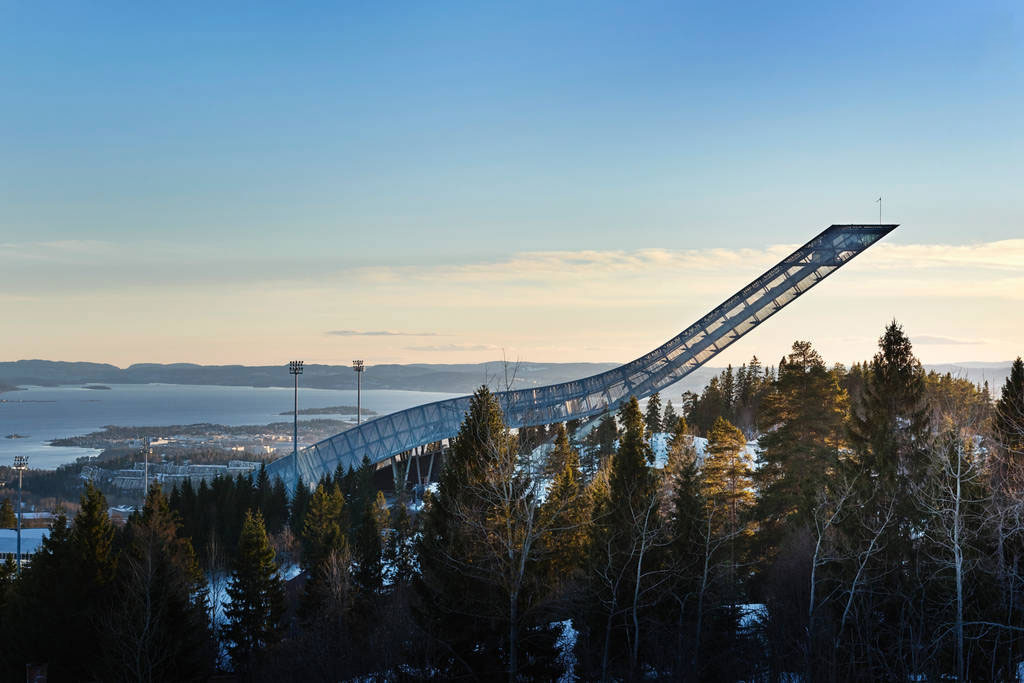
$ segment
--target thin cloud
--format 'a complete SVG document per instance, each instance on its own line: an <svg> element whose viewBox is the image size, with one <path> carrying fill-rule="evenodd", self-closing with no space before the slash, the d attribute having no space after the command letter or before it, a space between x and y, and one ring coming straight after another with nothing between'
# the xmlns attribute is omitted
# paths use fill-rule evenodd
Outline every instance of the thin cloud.
<svg viewBox="0 0 1024 683"><path fill-rule="evenodd" d="M486 344L462 344L455 343L451 344L414 346L405 347L406 350L425 352L454 352L477 351L491 351L501 349L498 346Z"/></svg>
<svg viewBox="0 0 1024 683"><path fill-rule="evenodd" d="M950 337L926 335L912 336L912 344L919 345L983 345L985 342L978 340L959 339Z"/></svg>
<svg viewBox="0 0 1024 683"><path fill-rule="evenodd" d="M0 254L5 260L36 261L58 261L111 254L117 249L114 243L96 240L82 240L70 239L66 240L15 243L11 242L0 242Z"/></svg>
<svg viewBox="0 0 1024 683"><path fill-rule="evenodd" d="M428 337L445 336L435 332L410 332L383 330L377 331L344 330L331 330L326 332L327 335L336 336L384 336L407 337Z"/></svg>

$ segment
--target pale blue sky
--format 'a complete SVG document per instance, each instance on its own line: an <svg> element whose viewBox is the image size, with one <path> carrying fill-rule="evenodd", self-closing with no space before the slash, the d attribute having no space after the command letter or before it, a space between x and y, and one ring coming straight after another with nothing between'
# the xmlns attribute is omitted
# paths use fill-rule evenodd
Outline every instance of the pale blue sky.
<svg viewBox="0 0 1024 683"><path fill-rule="evenodd" d="M878 220L873 198L884 195L885 220L904 224L889 240L898 246L983 245L1024 237L1024 24L1019 2L932 2L899 3L276 3L0 2L0 259L0 303L20 332L0 338L0 358L42 357L127 362L158 360L269 362L299 354L343 362L353 353L405 361L478 360L506 347L529 360L626 360L647 350L759 272L742 268L690 306L670 302L701 290L700 274L672 274L669 301L655 305L606 272L648 316L623 326L624 311L564 294L548 273L535 276L544 302L523 301L500 316L483 315L485 295L508 296L506 280L473 287L475 299L444 285L448 270L428 277L430 287L390 291L374 279L387 269L507 264L526 252L755 249L802 242L830 223ZM1020 303L990 290L964 306L961 320L938 300L853 301L865 322L848 336L873 341L886 317L916 321L920 336L985 338L985 345L929 349L937 361L1010 357L1024 330L1007 325ZM324 335L335 329L437 331L450 348L392 338ZM998 274L965 269L964 282L1021 278L1024 261L999 264ZM817 329L807 313L794 313L789 324L775 323L780 338ZM846 361L871 355L858 341L837 342L826 349ZM773 353L778 342L751 336L736 354ZM826 337L841 323L817 317ZM124 321L139 329L111 336Z"/></svg>

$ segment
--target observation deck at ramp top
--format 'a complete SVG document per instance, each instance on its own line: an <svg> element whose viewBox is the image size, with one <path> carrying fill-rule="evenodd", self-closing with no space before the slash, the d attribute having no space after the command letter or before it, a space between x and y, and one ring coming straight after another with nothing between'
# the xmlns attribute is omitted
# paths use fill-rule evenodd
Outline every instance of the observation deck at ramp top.
<svg viewBox="0 0 1024 683"><path fill-rule="evenodd" d="M596 375L554 385L496 393L509 427L518 428L588 417L615 410L632 396L642 399L667 387L689 374L896 228L895 224L831 225L669 341L632 362ZM419 406L378 417L269 463L268 475L281 477L291 489L300 477L306 484L314 483L337 468L359 467L364 455L375 464L424 445L455 437L470 403L469 395Z"/></svg>

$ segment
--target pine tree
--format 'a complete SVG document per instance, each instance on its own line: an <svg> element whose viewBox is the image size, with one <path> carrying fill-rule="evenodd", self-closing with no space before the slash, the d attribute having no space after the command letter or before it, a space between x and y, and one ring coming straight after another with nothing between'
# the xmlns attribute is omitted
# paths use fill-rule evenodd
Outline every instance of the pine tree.
<svg viewBox="0 0 1024 683"><path fill-rule="evenodd" d="M385 497L383 491L377 491L372 503L370 513L374 518L375 524L382 534L386 531L389 526L390 520L390 511Z"/></svg>
<svg viewBox="0 0 1024 683"><path fill-rule="evenodd" d="M734 613L741 589L738 567L743 557L743 543L750 534L745 518L755 501L752 480L752 464L749 457L745 452L745 437L741 431L720 416L712 426L708 436L707 452L701 467L701 494L706 506L706 516L710 519L707 532L711 539L719 539L718 544L727 547L729 556L726 561L727 575L723 592L727 597L730 611ZM720 539L726 539L727 543L721 544Z"/></svg>
<svg viewBox="0 0 1024 683"><path fill-rule="evenodd" d="M253 670L260 654L280 640L283 634L285 606L283 582L279 575L274 552L269 543L262 515L248 511L243 522L238 551L227 592L230 599L225 606L226 623L223 630L229 653L237 671L247 673Z"/></svg>
<svg viewBox="0 0 1024 683"><path fill-rule="evenodd" d="M719 417L712 426L708 436L707 450L702 467L702 494L708 503L724 513L723 522L728 533L734 533L739 529L743 514L754 502L752 479L752 466L748 455L744 452L746 441L743 433L724 418Z"/></svg>
<svg viewBox="0 0 1024 683"><path fill-rule="evenodd" d="M827 369L819 354L812 348L809 342L797 341L793 345L785 366L781 369L773 391L766 396L759 419L763 434L759 442L761 448L755 477L759 492L757 518L761 523L761 540L772 548L777 547L784 524L798 529L810 523L810 515L829 475L837 467L840 450L845 444L844 428L848 405L847 399L836 375Z"/></svg>
<svg viewBox="0 0 1024 683"><path fill-rule="evenodd" d="M647 401L645 416L646 435L649 440L653 435L662 431L662 419L660 394L656 392Z"/></svg>

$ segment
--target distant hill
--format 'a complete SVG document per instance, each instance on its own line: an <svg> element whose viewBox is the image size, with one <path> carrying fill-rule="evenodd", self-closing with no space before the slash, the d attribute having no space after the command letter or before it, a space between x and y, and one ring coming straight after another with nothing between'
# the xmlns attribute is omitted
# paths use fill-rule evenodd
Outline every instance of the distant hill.
<svg viewBox="0 0 1024 683"><path fill-rule="evenodd" d="M12 362L0 362L0 382L12 389L19 385L56 386L60 385L129 384L159 383L193 385L241 386L292 386L292 379L285 366L205 366L193 364L136 364L123 369L109 364L36 360L23 360ZM362 380L363 387L369 389L392 389L468 393L485 383L495 389L505 389L505 365L500 361L475 364L389 364L368 366ZM615 363L521 363L507 367L514 389L538 386L581 378L616 367ZM300 383L306 388L356 389L356 376L350 366L306 364Z"/></svg>
<svg viewBox="0 0 1024 683"><path fill-rule="evenodd" d="M950 373L955 377L964 378L980 386L988 382L993 398L999 399L1001 389L1010 373L1011 361L1003 362L968 362L952 364L946 364L924 365L926 370L933 370L941 374Z"/></svg>
<svg viewBox="0 0 1024 683"><path fill-rule="evenodd" d="M206 366L185 363L167 364L136 364L123 369L109 364L36 360L23 360L11 362L0 362L0 391L8 391L24 385L56 386L61 385L128 384L158 383L192 385L287 387L293 385L286 366L248 366L236 365ZM368 366L363 378L363 388L469 393L484 383L497 391L506 388L505 365L500 361L472 364L387 364ZM585 377L616 367L615 363L523 363L508 366L514 388L536 387ZM1009 373L1010 361L998 363L970 363L926 365L926 369L965 378L980 385L987 379L995 397ZM350 366L305 365L301 383L306 388L355 389L356 376ZM720 367L704 366L662 392L664 398L677 397L687 390L699 392L712 377L722 371Z"/></svg>

